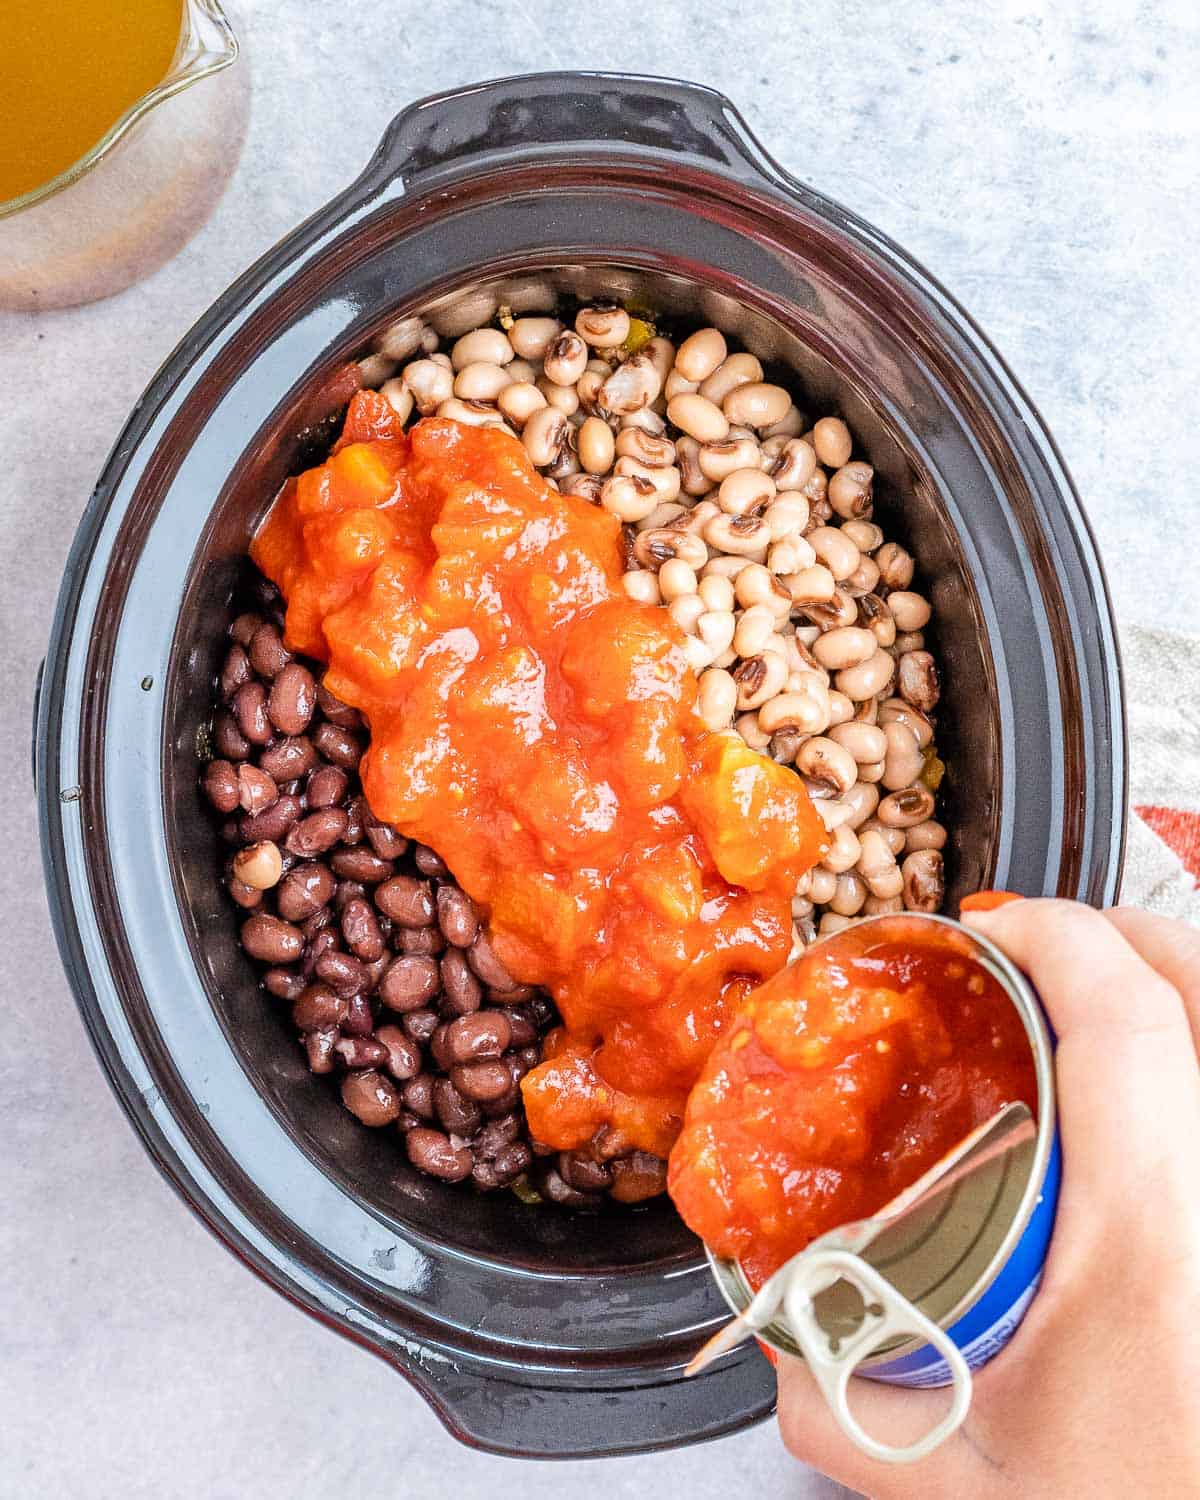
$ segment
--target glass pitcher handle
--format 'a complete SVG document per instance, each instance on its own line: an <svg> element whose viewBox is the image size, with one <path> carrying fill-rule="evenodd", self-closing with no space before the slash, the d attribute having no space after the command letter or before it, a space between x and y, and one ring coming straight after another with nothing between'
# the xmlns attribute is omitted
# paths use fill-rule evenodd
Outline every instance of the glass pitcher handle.
<svg viewBox="0 0 1200 1500"><path fill-rule="evenodd" d="M790 1328L836 1421L849 1439L871 1458L890 1463L911 1463L934 1451L958 1429L968 1412L972 1393L972 1376L964 1358L949 1336L908 1300L870 1264L850 1251L816 1251L798 1261L784 1296L784 1310ZM951 1373L950 1402L943 1416L922 1436L909 1444L896 1446L883 1443L866 1432L850 1410L847 1395L849 1381L859 1363L889 1337L899 1334L917 1335L935 1348L946 1361ZM812 1298L838 1280L846 1280L858 1290L865 1304L864 1321L853 1333L835 1344L817 1322Z"/></svg>

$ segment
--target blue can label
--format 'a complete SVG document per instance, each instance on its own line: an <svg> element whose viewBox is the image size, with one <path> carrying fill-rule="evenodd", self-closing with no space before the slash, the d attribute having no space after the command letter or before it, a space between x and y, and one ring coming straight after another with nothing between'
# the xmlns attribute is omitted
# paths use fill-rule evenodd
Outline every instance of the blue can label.
<svg viewBox="0 0 1200 1500"><path fill-rule="evenodd" d="M1061 1176L1061 1151L1056 1133L1047 1165L1041 1195L1017 1245L979 1301L947 1331L973 1370L982 1367L1008 1343L1028 1308L1040 1283L1054 1223ZM877 1366L861 1368L858 1373L866 1378L912 1388L944 1386L952 1382L946 1361L926 1344L912 1353Z"/></svg>

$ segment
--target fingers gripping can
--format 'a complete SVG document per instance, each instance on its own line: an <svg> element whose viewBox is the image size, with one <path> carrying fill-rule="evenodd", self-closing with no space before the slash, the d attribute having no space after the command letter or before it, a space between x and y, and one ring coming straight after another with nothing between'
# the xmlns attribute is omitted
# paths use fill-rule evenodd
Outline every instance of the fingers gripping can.
<svg viewBox="0 0 1200 1500"><path fill-rule="evenodd" d="M955 1185L945 1195L891 1227L864 1252L864 1258L954 1341L973 1370L982 1367L1010 1341L1039 1288L1053 1228L1061 1175L1061 1156L1057 1128L1052 1034L1031 983L996 946L948 918L927 915L920 919L950 926L969 940L975 961L999 983L1021 1017L1033 1054L1037 1086L1037 1129L1034 1138ZM906 1387L935 1387L950 1384L951 1373L943 1357L923 1340L898 1337L876 1348L855 1370L862 1377ZM818 1295L813 1303L818 1322L832 1341L851 1335L870 1312L851 1288L841 1282ZM710 1256L718 1284L735 1313L746 1309L754 1293L737 1262ZM802 1354L786 1323L778 1317L757 1335L770 1347L798 1358Z"/></svg>

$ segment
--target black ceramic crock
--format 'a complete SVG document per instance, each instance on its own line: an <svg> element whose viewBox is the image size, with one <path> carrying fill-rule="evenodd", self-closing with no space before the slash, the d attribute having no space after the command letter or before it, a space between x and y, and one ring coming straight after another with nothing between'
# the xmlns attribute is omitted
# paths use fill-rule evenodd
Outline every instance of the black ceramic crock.
<svg viewBox="0 0 1200 1500"><path fill-rule="evenodd" d="M951 899L984 883L1108 902L1117 890L1124 829L1125 764L1117 647L1100 565L1069 477L1036 412L980 332L934 281L877 231L789 177L765 155L727 100L698 86L646 78L561 73L499 81L426 100L399 114L361 178L244 274L186 336L133 411L86 509L62 585L39 706L35 755L46 873L60 948L86 1024L116 1092L161 1170L230 1249L299 1305L384 1357L419 1388L459 1438L499 1452L553 1456L610 1454L663 1447L737 1430L772 1410L774 1377L751 1345L685 1383L680 1369L726 1312L697 1247L665 1203L588 1217L450 1189L411 1173L390 1140L362 1129L306 1070L283 1015L257 990L216 879L220 853L196 790L197 753L233 586L248 538L281 479L305 460L306 435L338 404L336 371L371 352L396 320L420 311L448 334L489 316L499 302L532 308L550 295L612 293L723 327L802 385L812 410L842 410L877 470L882 524L916 550L939 620Z"/></svg>

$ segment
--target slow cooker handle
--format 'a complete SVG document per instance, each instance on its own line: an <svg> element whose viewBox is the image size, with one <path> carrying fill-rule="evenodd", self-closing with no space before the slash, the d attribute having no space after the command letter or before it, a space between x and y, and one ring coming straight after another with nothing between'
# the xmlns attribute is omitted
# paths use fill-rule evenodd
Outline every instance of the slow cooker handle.
<svg viewBox="0 0 1200 1500"><path fill-rule="evenodd" d="M512 166L572 147L581 157L642 156L672 168L682 160L706 169L724 171L753 186L767 184L794 190L798 187L764 150L732 103L715 89L681 80L611 73L557 72L510 77L431 96L407 108L394 118L360 183L374 194L386 185L409 187L419 178L422 192L441 179L459 178L485 166Z"/></svg>

